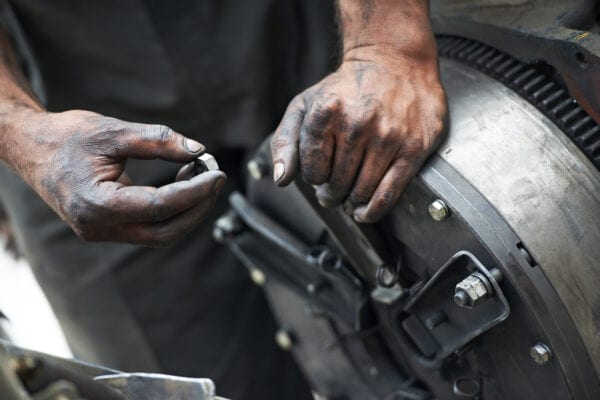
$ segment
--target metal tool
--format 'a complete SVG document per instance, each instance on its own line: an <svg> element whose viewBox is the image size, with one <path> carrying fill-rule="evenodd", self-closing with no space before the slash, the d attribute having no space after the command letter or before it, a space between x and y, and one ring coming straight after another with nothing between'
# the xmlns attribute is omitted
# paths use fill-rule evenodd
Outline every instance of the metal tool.
<svg viewBox="0 0 600 400"><path fill-rule="evenodd" d="M189 400L227 400L223 398L215 396L215 385L210 379L190 378L177 377L168 375L148 373L118 373L120 374L104 375L95 377L94 381L101 382L119 392L128 400L162 400L166 399Z"/></svg>

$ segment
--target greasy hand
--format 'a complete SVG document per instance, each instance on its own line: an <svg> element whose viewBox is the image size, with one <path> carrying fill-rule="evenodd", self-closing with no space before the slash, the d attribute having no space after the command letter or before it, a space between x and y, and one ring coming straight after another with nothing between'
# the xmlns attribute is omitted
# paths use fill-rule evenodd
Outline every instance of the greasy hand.
<svg viewBox="0 0 600 400"><path fill-rule="evenodd" d="M404 188L442 139L447 110L445 95L439 79L437 59L427 63L354 51L348 53L338 70L298 96L290 104L285 115L272 140L275 183L281 186L289 184L298 173L309 184L318 185L317 196L323 206L332 206L343 203L346 211L358 222L375 222L396 204Z"/></svg>
<svg viewBox="0 0 600 400"><path fill-rule="evenodd" d="M70 111L61 113L34 113L23 122L24 132L20 137L19 153L12 155L12 165L17 171L80 237L93 241L114 241L155 246L169 245L189 231L206 216L225 180L223 172L209 172L194 177L189 174L189 164L180 171L178 181L159 188L134 186L123 172L127 158L148 159L158 158L183 163L190 162L204 150L201 144L187 139L164 126L130 123L84 111Z"/></svg>

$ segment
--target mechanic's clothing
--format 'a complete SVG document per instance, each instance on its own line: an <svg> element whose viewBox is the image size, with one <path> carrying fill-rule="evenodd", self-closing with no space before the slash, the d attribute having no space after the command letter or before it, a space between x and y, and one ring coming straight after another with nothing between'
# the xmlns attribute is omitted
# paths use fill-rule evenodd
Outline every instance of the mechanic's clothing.
<svg viewBox="0 0 600 400"><path fill-rule="evenodd" d="M86 2L74 0L10 0L40 67L50 110L86 109L131 121L164 124L207 145L229 177L226 191L241 187L242 160L276 124L291 96L324 75L333 60L333 1L293 0L113 0ZM226 248L215 245L210 238L211 221L206 221L180 243L170 249L151 249L119 244L82 242L28 187L4 167L0 171L0 197L15 228L19 247L31 264L60 321L75 354L82 359L125 370L158 370L174 374L210 377L216 381L219 394L236 400L309 399L309 391L290 357L276 349L272 339L276 328L259 289L250 284L247 274ZM159 186L172 180L180 165L149 161L128 163L128 171L136 184ZM212 219L227 208L226 196L223 192Z"/></svg>

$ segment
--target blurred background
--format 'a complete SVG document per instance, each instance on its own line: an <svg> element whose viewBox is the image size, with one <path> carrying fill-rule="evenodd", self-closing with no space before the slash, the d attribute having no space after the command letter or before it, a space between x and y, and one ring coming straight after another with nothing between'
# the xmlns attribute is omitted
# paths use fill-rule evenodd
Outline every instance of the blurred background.
<svg viewBox="0 0 600 400"><path fill-rule="evenodd" d="M71 353L65 340L59 325L42 291L36 281L27 263L22 259L17 260L12 254L5 250L6 237L0 236L0 309L9 320L0 319L0 324L14 342L24 347L65 357L71 357Z"/></svg>

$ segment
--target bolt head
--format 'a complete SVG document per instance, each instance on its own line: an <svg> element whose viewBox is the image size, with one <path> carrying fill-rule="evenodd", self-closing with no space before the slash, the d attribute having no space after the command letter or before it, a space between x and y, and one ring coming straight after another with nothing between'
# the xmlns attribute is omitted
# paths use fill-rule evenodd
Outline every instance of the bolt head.
<svg viewBox="0 0 600 400"><path fill-rule="evenodd" d="M289 351L292 349L294 345L294 341L291 334L287 330L283 329L279 329L276 333L275 338L276 343L281 349L285 351Z"/></svg>
<svg viewBox="0 0 600 400"><path fill-rule="evenodd" d="M258 286L262 286L265 284L267 279L265 273L259 269L255 268L254 268L250 270L250 276L253 282Z"/></svg>
<svg viewBox="0 0 600 400"><path fill-rule="evenodd" d="M248 162L246 167L249 174L254 180L260 180L266 175L267 171L266 165L261 161L254 159Z"/></svg>
<svg viewBox="0 0 600 400"><path fill-rule="evenodd" d="M552 354L550 348L546 345L542 343L538 343L532 346L530 350L530 354L533 360L539 365L543 365L549 362L552 358Z"/></svg>
<svg viewBox="0 0 600 400"><path fill-rule="evenodd" d="M432 218L436 221L441 221L448 217L449 213L449 209L443 200L437 199L430 204L428 208L429 213Z"/></svg>
<svg viewBox="0 0 600 400"><path fill-rule="evenodd" d="M489 294L488 289L484 282L476 275L474 274L469 276L455 286L455 293L454 300L458 306L468 308L473 308L482 302Z"/></svg>

